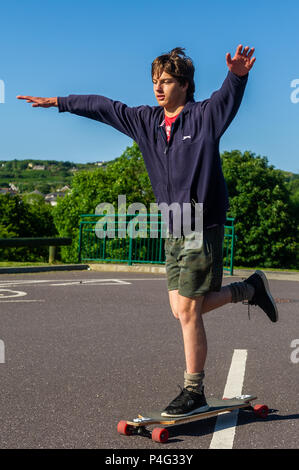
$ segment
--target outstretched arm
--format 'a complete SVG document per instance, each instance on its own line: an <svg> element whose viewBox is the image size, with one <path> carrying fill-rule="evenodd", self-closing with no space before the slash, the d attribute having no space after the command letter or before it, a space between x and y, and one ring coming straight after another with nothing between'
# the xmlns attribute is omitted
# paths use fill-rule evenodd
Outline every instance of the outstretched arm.
<svg viewBox="0 0 299 470"><path fill-rule="evenodd" d="M19 99L23 99L27 101L27 103L32 103L32 107L42 107L46 108L51 107L56 107L58 106L58 102L57 97L48 98L38 97L19 95L16 97Z"/></svg>
<svg viewBox="0 0 299 470"><path fill-rule="evenodd" d="M221 88L212 94L210 99L204 102L204 108L206 133L215 139L219 139L223 134L234 118L240 106L248 78L248 74L252 67L256 59L253 57L254 49L247 46L243 49L243 45L238 45L235 55L232 59L229 53L226 54L226 61L229 71L227 76L223 83Z"/></svg>
<svg viewBox="0 0 299 470"><path fill-rule="evenodd" d="M34 107L41 107L46 108L53 107L57 107L59 112L69 112L81 116L96 120L109 125L115 128L138 142L139 138L142 133L143 127L141 123L143 106L139 107L129 107L123 103L98 95L70 95L66 97L59 97L47 98L19 95L16 98L25 100Z"/></svg>

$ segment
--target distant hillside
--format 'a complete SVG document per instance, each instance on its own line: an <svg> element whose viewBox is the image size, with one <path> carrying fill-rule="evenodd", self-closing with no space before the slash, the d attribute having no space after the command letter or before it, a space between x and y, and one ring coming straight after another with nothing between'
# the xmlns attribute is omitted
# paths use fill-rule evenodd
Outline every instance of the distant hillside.
<svg viewBox="0 0 299 470"><path fill-rule="evenodd" d="M8 188L12 185L17 188L20 193L30 192L37 190L44 194L56 191L66 185L70 185L74 172L85 170L92 171L96 169L100 166L104 166L111 162L79 163L75 163L67 161L45 160L32 159L18 160L14 159L9 161L0 160L0 188ZM280 170L284 175L289 188L292 194L299 200L299 174Z"/></svg>
<svg viewBox="0 0 299 470"><path fill-rule="evenodd" d="M14 159L9 161L0 160L0 188L7 188L13 186L18 188L19 193L29 192L37 190L44 194L55 191L65 185L70 185L74 173L83 170L93 171L100 166L104 165L108 162L85 163L87 164L68 162L70 161L40 160L34 159L18 160Z"/></svg>

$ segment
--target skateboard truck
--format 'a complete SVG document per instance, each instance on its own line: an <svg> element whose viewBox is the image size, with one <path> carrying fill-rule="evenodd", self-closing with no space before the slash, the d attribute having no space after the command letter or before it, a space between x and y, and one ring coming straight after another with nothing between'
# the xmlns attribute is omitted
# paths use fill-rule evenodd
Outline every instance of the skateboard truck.
<svg viewBox="0 0 299 470"><path fill-rule="evenodd" d="M162 443L167 442L169 437L169 433L167 429L163 428L154 428L153 431L148 430L145 425L131 425L126 421L121 420L118 424L117 429L118 433L128 436L137 435L144 437L150 438L154 441ZM138 423L150 421L152 420L150 418L146 419L137 418L136 421L139 420Z"/></svg>

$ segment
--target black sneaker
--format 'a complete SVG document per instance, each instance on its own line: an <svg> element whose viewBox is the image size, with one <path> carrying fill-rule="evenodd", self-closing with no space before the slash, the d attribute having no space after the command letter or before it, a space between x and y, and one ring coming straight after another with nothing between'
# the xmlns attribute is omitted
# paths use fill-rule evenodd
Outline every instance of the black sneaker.
<svg viewBox="0 0 299 470"><path fill-rule="evenodd" d="M201 394L193 392L193 391L187 388L183 388L180 393L165 409L161 414L162 416L173 417L182 417L191 415L200 412L207 411L209 408L205 398L204 392L203 390Z"/></svg>
<svg viewBox="0 0 299 470"><path fill-rule="evenodd" d="M254 274L244 281L244 282L248 283L254 287L255 291L253 298L250 300L248 300L248 305L256 305L260 307L267 315L272 322L278 322L278 313L277 309L276 304L270 292L269 285L266 277L264 273L260 270L256 270Z"/></svg>

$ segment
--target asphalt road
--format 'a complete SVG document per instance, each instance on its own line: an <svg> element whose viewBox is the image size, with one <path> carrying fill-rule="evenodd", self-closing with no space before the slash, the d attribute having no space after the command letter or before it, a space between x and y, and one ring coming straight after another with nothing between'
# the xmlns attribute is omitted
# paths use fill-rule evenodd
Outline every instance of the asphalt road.
<svg viewBox="0 0 299 470"><path fill-rule="evenodd" d="M76 448L109 449L159 449L162 445L145 438L119 435L116 430L118 421L135 417L144 410L162 408L179 393L178 384L182 385L184 358L180 327L170 312L165 275L127 273L73 272L0 275L0 374L1 392L0 399L0 449L72 449ZM294 449L298 447L299 423L298 399L299 357L299 331L298 326L299 282L270 280L273 296L279 300L280 321L273 325L259 308L251 308L251 321L247 315L247 306L240 304L229 304L204 316L209 349L206 367L205 390L207 396L222 398L234 350L247 350L247 359L242 393L258 395L257 402L267 404L271 410L267 420L258 419L252 412L239 411L233 443L234 449ZM214 433L216 418L173 427L169 441L163 445L163 449L209 449ZM238 278L225 277L224 285Z"/></svg>

